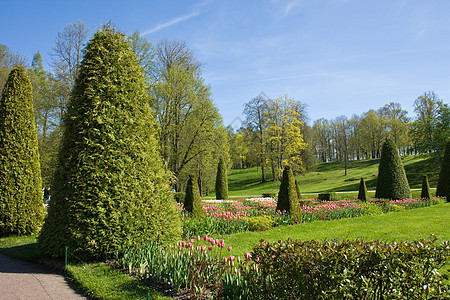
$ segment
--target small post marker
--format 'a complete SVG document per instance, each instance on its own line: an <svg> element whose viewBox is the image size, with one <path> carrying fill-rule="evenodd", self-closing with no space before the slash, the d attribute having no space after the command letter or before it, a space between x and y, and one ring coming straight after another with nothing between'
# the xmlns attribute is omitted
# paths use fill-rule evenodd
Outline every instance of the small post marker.
<svg viewBox="0 0 450 300"><path fill-rule="evenodd" d="M65 269L67 269L68 259L68 248L66 245L65 250Z"/></svg>

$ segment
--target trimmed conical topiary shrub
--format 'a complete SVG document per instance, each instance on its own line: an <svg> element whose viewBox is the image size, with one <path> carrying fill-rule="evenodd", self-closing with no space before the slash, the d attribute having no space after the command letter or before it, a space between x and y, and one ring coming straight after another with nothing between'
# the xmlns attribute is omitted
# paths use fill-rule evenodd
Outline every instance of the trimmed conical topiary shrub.
<svg viewBox="0 0 450 300"><path fill-rule="evenodd" d="M419 197L423 198L430 199L431 193L428 177L429 176L425 175L424 174L422 183L421 196Z"/></svg>
<svg viewBox="0 0 450 300"><path fill-rule="evenodd" d="M283 173L279 191L276 211L285 212L291 215L294 222L297 222L301 220L301 213L299 204L299 200L297 188L295 182L295 178L291 169L290 166L286 166L283 171Z"/></svg>
<svg viewBox="0 0 450 300"><path fill-rule="evenodd" d="M379 166L377 184L375 198L394 199L403 199L411 197L411 194L409 185L401 159L397 149L393 141L388 139L383 144Z"/></svg>
<svg viewBox="0 0 450 300"><path fill-rule="evenodd" d="M219 160L216 179L215 185L216 195L216 199L224 200L228 199L228 186L227 169L224 162L222 158L219 159Z"/></svg>
<svg viewBox="0 0 450 300"><path fill-rule="evenodd" d="M358 199L362 201L366 201L368 200L368 196L366 184L364 179L362 178L361 177L360 183L358 195Z"/></svg>
<svg viewBox="0 0 450 300"><path fill-rule="evenodd" d="M441 197L446 197L448 203L449 201L450 203L450 142L447 142L440 172L436 191L436 196Z"/></svg>
<svg viewBox="0 0 450 300"><path fill-rule="evenodd" d="M187 182L185 196L184 205L184 209L189 212L193 214L194 217L198 218L202 218L205 214L204 210L203 209L202 203L199 191L198 183L195 175L191 174Z"/></svg>
<svg viewBox="0 0 450 300"><path fill-rule="evenodd" d="M64 121L64 131L58 167L55 173L52 198L47 218L39 238L40 249L46 256L62 256L66 245L72 254L85 259L101 259L111 257L131 244L140 244L148 241L171 242L178 240L181 235L181 222L178 215L175 202L169 186L169 177L164 170L158 147L156 121L149 106L143 72L133 52L124 35L106 27L96 32L87 45Z"/></svg>
<svg viewBox="0 0 450 300"><path fill-rule="evenodd" d="M44 216L43 197L41 179L37 135L33 107L33 99L31 83L23 67L17 66L12 69L3 88L0 103L0 236L33 233L38 231L42 224Z"/></svg>

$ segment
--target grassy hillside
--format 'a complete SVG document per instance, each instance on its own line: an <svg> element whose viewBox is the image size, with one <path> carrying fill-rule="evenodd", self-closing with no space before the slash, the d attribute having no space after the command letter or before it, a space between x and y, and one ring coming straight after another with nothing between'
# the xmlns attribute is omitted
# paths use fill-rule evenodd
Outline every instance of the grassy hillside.
<svg viewBox="0 0 450 300"><path fill-rule="evenodd" d="M318 164L316 170L303 175L296 175L302 193L332 192L349 191L357 191L359 187L359 182L361 177L365 178L368 190L374 190L376 187L379 159L371 159L373 160L355 161L349 162L348 167L348 175L344 176L344 164L340 162L330 162ZM262 193L278 193L279 183L271 181L270 170L267 175L269 181L265 183L261 183L261 169L253 168L234 170L230 170L228 179L229 181L229 193L231 196L258 195L262 195ZM413 155L402 158L411 188L421 188L422 178L423 175L428 175L431 188L436 187L440 166L440 162L439 158L431 154L423 154L419 155Z"/></svg>

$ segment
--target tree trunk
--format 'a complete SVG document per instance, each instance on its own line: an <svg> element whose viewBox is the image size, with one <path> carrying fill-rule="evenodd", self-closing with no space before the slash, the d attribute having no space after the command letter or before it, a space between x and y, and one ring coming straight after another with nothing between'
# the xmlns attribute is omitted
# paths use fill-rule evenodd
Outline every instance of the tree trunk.
<svg viewBox="0 0 450 300"><path fill-rule="evenodd" d="M198 188L199 186L200 197L203 197L202 179L201 175L201 171L199 169L198 178Z"/></svg>

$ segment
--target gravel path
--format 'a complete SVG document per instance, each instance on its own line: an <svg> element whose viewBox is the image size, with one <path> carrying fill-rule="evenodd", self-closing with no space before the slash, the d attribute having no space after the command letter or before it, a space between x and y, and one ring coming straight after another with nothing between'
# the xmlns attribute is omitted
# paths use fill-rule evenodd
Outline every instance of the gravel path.
<svg viewBox="0 0 450 300"><path fill-rule="evenodd" d="M8 299L12 300L17 299L86 299L71 288L69 283L62 275L55 274L36 264L10 258L0 254L0 299Z"/></svg>

